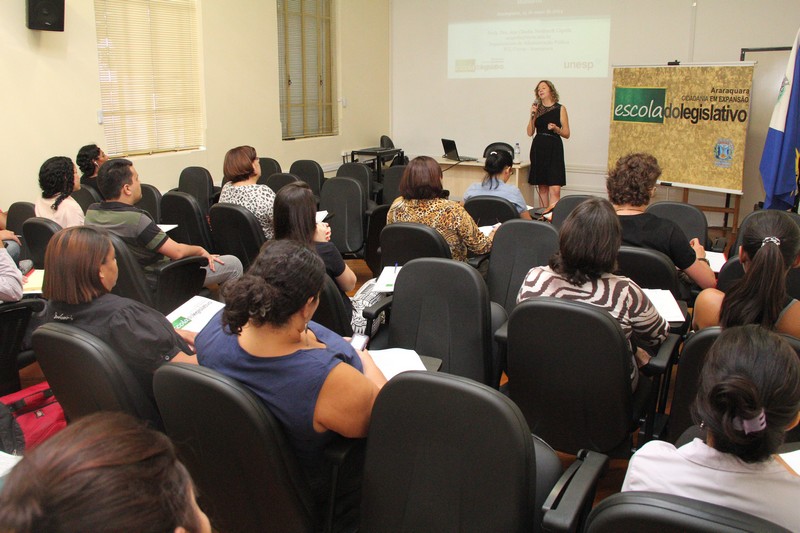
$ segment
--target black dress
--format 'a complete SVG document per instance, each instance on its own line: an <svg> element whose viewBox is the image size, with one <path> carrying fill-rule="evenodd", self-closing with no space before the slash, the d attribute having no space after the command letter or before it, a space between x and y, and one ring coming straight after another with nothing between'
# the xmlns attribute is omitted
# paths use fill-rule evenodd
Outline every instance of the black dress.
<svg viewBox="0 0 800 533"><path fill-rule="evenodd" d="M566 177L562 137L547 128L549 123L555 123L560 129L562 126L560 118L561 104L556 103L550 108L541 107L542 113L537 116L534 122L536 133L531 146L530 157L531 163L528 182L533 185L555 185L564 186L566 182Z"/></svg>

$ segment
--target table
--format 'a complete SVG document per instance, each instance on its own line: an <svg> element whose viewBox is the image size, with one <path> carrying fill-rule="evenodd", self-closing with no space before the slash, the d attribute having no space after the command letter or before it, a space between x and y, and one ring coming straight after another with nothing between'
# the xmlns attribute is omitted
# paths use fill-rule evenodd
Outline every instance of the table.
<svg viewBox="0 0 800 533"><path fill-rule="evenodd" d="M382 180L382 160L389 157L394 157L398 155L403 159L403 149L397 148L369 147L371 148L364 148L351 151L351 161L356 161L356 156L361 155L374 158L374 163L375 179L381 182Z"/></svg>
<svg viewBox="0 0 800 533"><path fill-rule="evenodd" d="M471 184L481 182L486 173L483 169L484 161L459 162L440 157L434 158L443 170L443 187L450 191L450 199L461 200L466 190ZM529 185L527 181L530 165L530 161L523 161L512 166L512 173L508 183L517 186L520 190L527 204L534 207L536 195L533 186Z"/></svg>

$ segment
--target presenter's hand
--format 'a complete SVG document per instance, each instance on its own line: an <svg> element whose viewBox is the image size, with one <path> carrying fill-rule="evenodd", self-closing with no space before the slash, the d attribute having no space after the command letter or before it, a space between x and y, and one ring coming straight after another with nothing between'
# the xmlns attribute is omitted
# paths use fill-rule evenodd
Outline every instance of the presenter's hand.
<svg viewBox="0 0 800 533"><path fill-rule="evenodd" d="M558 126L554 123L548 123L547 129L551 131L556 129Z"/></svg>
<svg viewBox="0 0 800 533"><path fill-rule="evenodd" d="M538 110L538 105L535 101L531 106L531 115L534 116Z"/></svg>

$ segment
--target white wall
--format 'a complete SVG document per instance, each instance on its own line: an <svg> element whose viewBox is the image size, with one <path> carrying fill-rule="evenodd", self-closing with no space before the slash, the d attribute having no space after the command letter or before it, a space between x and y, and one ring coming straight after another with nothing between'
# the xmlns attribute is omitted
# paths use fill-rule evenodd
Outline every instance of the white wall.
<svg viewBox="0 0 800 533"><path fill-rule="evenodd" d="M493 141L520 142L524 156L531 147L525 129L533 88L538 79L495 79L447 80L447 35L448 9L470 9L469 2L462 0L431 2L424 0L396 0L392 5L392 134L396 144L405 148L409 154L441 154L440 137L456 138L460 152L480 156L485 146ZM661 64L677 59L683 63L738 61L741 47L791 46L800 23L800 3L796 0L676 0L628 2L605 0L572 0L562 5L585 15L605 14L611 17L610 65ZM562 100L569 110L571 138L565 142L567 170L567 194L586 193L605 194L604 177L607 168L611 79L610 68L608 78L553 78ZM691 203L720 204L720 195L692 193ZM745 191L757 189L760 177L747 175ZM551 5L538 0L519 2L520 9ZM662 187L661 198L669 192L671 199L681 199L681 190L665 191ZM719 217L711 215L711 223L719 223Z"/></svg>
<svg viewBox="0 0 800 533"><path fill-rule="evenodd" d="M274 157L287 169L295 159L311 158L326 166L340 163L342 150L375 145L389 127L389 0L339 0L337 42L339 96L347 97L348 108L340 109L339 136L282 142L278 104L276 0L201 0L201 43L207 125L206 150L135 157L135 164L143 180L165 190L176 186L180 170L194 164L208 168L219 183L224 155L229 148L243 144L255 145L260 155ZM14 200L33 200L39 193L37 179L40 163L55 154L74 158L80 146L94 142L104 146L103 128L96 122L100 101L93 0L69 0L66 4L65 32L43 32L26 29L24 0L0 1L0 94L0 208L6 209Z"/></svg>

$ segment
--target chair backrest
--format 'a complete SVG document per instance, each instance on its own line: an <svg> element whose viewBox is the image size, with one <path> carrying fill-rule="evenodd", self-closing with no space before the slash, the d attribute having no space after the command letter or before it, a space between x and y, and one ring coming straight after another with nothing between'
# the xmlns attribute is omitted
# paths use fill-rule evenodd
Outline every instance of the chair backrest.
<svg viewBox="0 0 800 533"><path fill-rule="evenodd" d="M154 377L154 391L167 434L177 446L182 460L197 486L201 504L217 531L258 532L264 531L313 532L319 521L308 485L280 424L257 397L243 385L212 370L195 365L175 363L159 367Z"/></svg>
<svg viewBox="0 0 800 533"><path fill-rule="evenodd" d="M214 250L208 222L195 198L187 193L176 191L168 191L161 199L161 221L165 224L174 224L178 226L169 232L169 236L177 242L200 246L210 251Z"/></svg>
<svg viewBox="0 0 800 533"><path fill-rule="evenodd" d="M432 227L419 223L401 222L386 225L380 233L381 263L382 267L398 265L404 265L415 258L434 257L450 259L452 257L450 248L442 235Z"/></svg>
<svg viewBox="0 0 800 533"><path fill-rule="evenodd" d="M486 147L483 153L483 157L486 158L492 151L503 150L511 154L513 158L514 152L514 148L511 144L504 142L493 142Z"/></svg>
<svg viewBox="0 0 800 533"><path fill-rule="evenodd" d="M251 211L239 205L224 203L218 203L211 207L210 214L211 232L215 250L221 254L234 255L240 260L245 270L249 267L258 254L265 240L265 236L257 219Z"/></svg>
<svg viewBox="0 0 800 533"><path fill-rule="evenodd" d="M324 171L319 163L313 160L298 160L291 164L289 172L308 185L317 199L320 196L324 180Z"/></svg>
<svg viewBox="0 0 800 533"><path fill-rule="evenodd" d="M376 277L380 274L381 268L381 258L380 237L382 230L386 227L389 205L379 205L373 209L369 217L365 247L365 260L373 275Z"/></svg>
<svg viewBox="0 0 800 533"><path fill-rule="evenodd" d="M590 195L571 195L562 197L553 208L551 222L558 230L571 212L581 203L593 197Z"/></svg>
<svg viewBox="0 0 800 533"><path fill-rule="evenodd" d="M721 269L718 275L717 288L724 293L731 289L734 283L744 277L744 270L738 255L734 256L731 251L731 255ZM800 299L800 269L796 268L791 268L788 273L786 280L788 294L795 299Z"/></svg>
<svg viewBox="0 0 800 533"><path fill-rule="evenodd" d="M375 402L370 425L362 486L361 524L364 531L537 531L535 516L535 452L529 428L515 405L497 391L467 379L440 373L408 372L394 377L382 390Z"/></svg>
<svg viewBox="0 0 800 533"><path fill-rule="evenodd" d="M406 169L406 165L396 165L383 170L383 192L382 196L384 204L391 205L396 198L400 196L399 187L402 176Z"/></svg>
<svg viewBox="0 0 800 533"><path fill-rule="evenodd" d="M526 274L532 267L547 265L551 256L559 250L559 234L552 225L544 222L516 219L503 223L498 229L494 237L487 278L490 300L503 306L509 315L516 304L516 298Z"/></svg>
<svg viewBox="0 0 800 533"><path fill-rule="evenodd" d="M359 182L351 178L336 177L326 181L321 193L320 209L326 210L333 215L329 220L331 231L331 239L341 254L354 253L362 249L365 239L364 231L366 206L363 188Z"/></svg>
<svg viewBox="0 0 800 533"><path fill-rule="evenodd" d="M157 409L123 360L102 340L74 326L60 323L49 323L37 328L32 337L33 347L44 374L70 421L100 411L121 411L151 423L155 428L161 428L161 421Z"/></svg>
<svg viewBox="0 0 800 533"><path fill-rule="evenodd" d="M213 179L209 171L202 167L196 166L192 166L184 169L180 174L178 190L189 194L195 197L204 215L207 214L211 204L213 195Z"/></svg>
<svg viewBox="0 0 800 533"><path fill-rule="evenodd" d="M729 257L738 256L739 254L739 248L742 243L742 238L744 230L749 223L751 217L761 210L756 210L746 215L742 220L736 234L736 238L729 248ZM788 212L788 213L799 227L800 225L800 214L792 212Z"/></svg>
<svg viewBox="0 0 800 533"><path fill-rule="evenodd" d="M20 390L20 378L19 378L17 357L22 348L23 341L32 313L41 311L44 307L44 300L38 299L25 299L18 302L0 304L0 397Z"/></svg>
<svg viewBox="0 0 800 533"><path fill-rule="evenodd" d="M478 226L487 226L519 218L519 213L515 205L507 199L495 196L483 195L478 195L470 198L465 202L464 207Z"/></svg>
<svg viewBox="0 0 800 533"><path fill-rule="evenodd" d="M107 232L115 249L116 260L118 267L118 277L116 285L112 289L112 293L138 301L153 308L156 307L153 291L146 278L143 269L122 238L111 232Z"/></svg>
<svg viewBox="0 0 800 533"><path fill-rule="evenodd" d="M102 201L102 199L94 187L90 186L82 186L81 188L72 192L70 196L77 201L85 214L89 206Z"/></svg>
<svg viewBox="0 0 800 533"><path fill-rule="evenodd" d="M708 225L707 220L703 212L696 206L680 202L668 201L662 201L648 205L646 212L650 213L664 219L670 220L676 224L684 233L688 240L697 238L704 247L708 245Z"/></svg>
<svg viewBox="0 0 800 533"><path fill-rule="evenodd" d="M784 532L788 530L762 518L756 517L738 510L674 495L641 491L614 494L600 502L590 513L584 531L588 533L615 533L621 531L635 531L643 533L677 533L684 532L703 533Z"/></svg>
<svg viewBox="0 0 800 533"><path fill-rule="evenodd" d="M631 355L630 346L618 322L606 311L586 303L547 297L540 297L520 302L509 317L507 353L510 398L520 407L532 431L559 451L574 454L583 448L606 453L629 445L633 411L629 367Z"/></svg>
<svg viewBox="0 0 800 533"><path fill-rule="evenodd" d="M49 242L54 235L63 228L53 220L41 217L33 217L28 219L23 223L22 234L35 268L44 268L44 258L46 249Z"/></svg>
<svg viewBox="0 0 800 533"><path fill-rule="evenodd" d="M150 215L150 217L156 224L161 223L161 204L162 196L160 191L153 185L141 183L142 197L134 206L145 211Z"/></svg>
<svg viewBox="0 0 800 533"><path fill-rule="evenodd" d="M388 335L388 346L415 350L420 354L443 359L441 371L469 378L485 384L491 384L493 370L490 307L486 284L476 269L462 262L447 259L430 257L413 260L404 265L397 276Z"/></svg>
<svg viewBox="0 0 800 533"><path fill-rule="evenodd" d="M670 290L676 299L685 299L686 297L683 293L677 270L669 257L658 251L646 248L624 245L620 247L617 259L619 273L631 279L642 288Z"/></svg>
<svg viewBox="0 0 800 533"><path fill-rule="evenodd" d="M395 146L392 140L389 136L385 135L381 135L380 140L380 147L383 148L395 148Z"/></svg>
<svg viewBox="0 0 800 533"><path fill-rule="evenodd" d="M366 210L367 201L372 195L372 173L369 167L362 163L354 162L356 163L343 163L337 170L336 177L345 177L355 179L362 186L363 201Z"/></svg>
<svg viewBox="0 0 800 533"><path fill-rule="evenodd" d="M298 177L291 173L273 173L266 179L265 184L276 193L284 186L290 183L300 181Z"/></svg>
<svg viewBox="0 0 800 533"><path fill-rule="evenodd" d="M684 431L694 424L691 415L690 408L696 397L701 373L708 351L721 333L721 329L716 326L700 330L690 335L684 343L681 351L675 385L666 431L663 439L675 443Z"/></svg>
<svg viewBox="0 0 800 533"><path fill-rule="evenodd" d="M276 160L272 158L266 157L259 157L261 169L262 174L261 175L263 179L265 179L273 174L283 172L280 163Z"/></svg>
<svg viewBox="0 0 800 533"><path fill-rule="evenodd" d="M36 216L33 202L25 202L19 201L11 204L7 212L6 229L13 232L18 235L22 235L22 227L25 220Z"/></svg>
<svg viewBox="0 0 800 533"><path fill-rule="evenodd" d="M353 335L351 323L352 317L352 313L348 311L343 302L341 294L335 282L327 274L324 278L323 286L321 290L319 304L313 316L313 320L344 337L348 337Z"/></svg>

